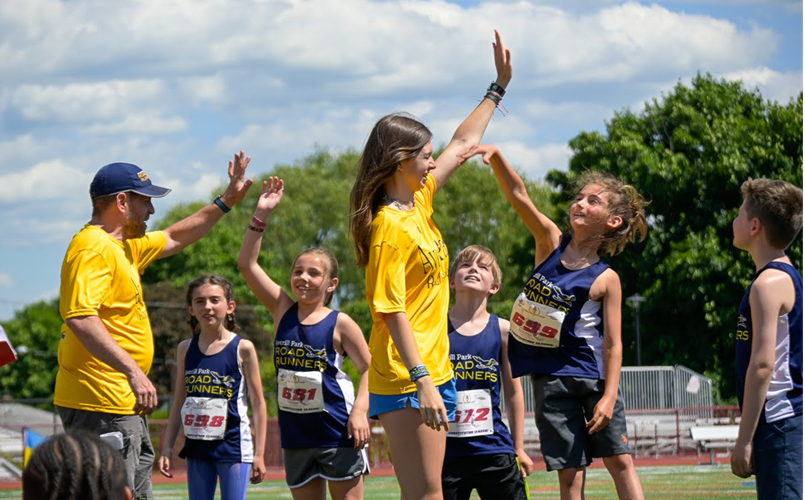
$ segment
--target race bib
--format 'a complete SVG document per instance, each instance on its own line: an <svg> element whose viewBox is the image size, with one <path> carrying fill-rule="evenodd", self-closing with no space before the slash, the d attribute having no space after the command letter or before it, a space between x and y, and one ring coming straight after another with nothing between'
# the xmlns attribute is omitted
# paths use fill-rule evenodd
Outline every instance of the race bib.
<svg viewBox="0 0 805 500"><path fill-rule="evenodd" d="M290 370L280 369L278 375L278 405L281 410L294 413L311 413L324 411L322 380L322 373L318 371L295 372Z"/></svg>
<svg viewBox="0 0 805 500"><path fill-rule="evenodd" d="M454 421L449 422L448 437L465 438L493 434L492 398L489 389L478 389L474 390L458 391L457 402L456 417Z"/></svg>
<svg viewBox="0 0 805 500"><path fill-rule="evenodd" d="M512 311L510 323L510 333L519 341L528 345L547 348L557 348L560 344L561 327L567 313L545 305L537 303L526 298L525 294L521 293L515 301Z"/></svg>
<svg viewBox="0 0 805 500"><path fill-rule="evenodd" d="M228 399L220 398L187 397L181 411L184 433L187 438L206 441L219 440L223 439L226 429L226 423L228 412Z"/></svg>

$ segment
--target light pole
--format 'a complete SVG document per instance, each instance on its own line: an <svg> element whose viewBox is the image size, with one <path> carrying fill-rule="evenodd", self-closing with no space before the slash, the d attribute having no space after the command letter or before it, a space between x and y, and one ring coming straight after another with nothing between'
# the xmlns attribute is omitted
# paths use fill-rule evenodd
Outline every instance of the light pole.
<svg viewBox="0 0 805 500"><path fill-rule="evenodd" d="M640 322L640 303L645 302L646 298L636 293L635 294L626 298L627 301L631 303L635 310L636 320L636 332L637 354L637 365L642 366L641 349Z"/></svg>

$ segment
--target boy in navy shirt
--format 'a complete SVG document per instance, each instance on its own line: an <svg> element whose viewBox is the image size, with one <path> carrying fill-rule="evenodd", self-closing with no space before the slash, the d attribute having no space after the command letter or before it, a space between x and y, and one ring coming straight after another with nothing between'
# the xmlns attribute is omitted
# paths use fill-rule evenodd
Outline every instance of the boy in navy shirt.
<svg viewBox="0 0 805 500"><path fill-rule="evenodd" d="M756 273L740 304L736 337L736 376L737 392L742 412L738 438L731 457L731 467L735 475L745 478L755 473L758 499L801 499L803 471L802 426L802 381L803 377L802 352L802 277L784 252L802 228L802 190L787 182L764 179L748 179L741 187L744 200L733 223L734 246L751 254L756 267Z"/></svg>
<svg viewBox="0 0 805 500"><path fill-rule="evenodd" d="M482 500L501 498L520 500L529 498L524 478L533 470L533 463L523 449L524 407L523 391L519 380L513 379L507 356L509 321L487 312L487 300L500 289L501 271L493 253L483 246L475 245L463 249L455 260L449 274L450 286L455 292L456 303L449 313L450 359L455 373L458 402L455 421L450 422L442 478L444 500L468 500L474 488ZM500 392L502 384L511 434L502 420L500 408Z"/></svg>

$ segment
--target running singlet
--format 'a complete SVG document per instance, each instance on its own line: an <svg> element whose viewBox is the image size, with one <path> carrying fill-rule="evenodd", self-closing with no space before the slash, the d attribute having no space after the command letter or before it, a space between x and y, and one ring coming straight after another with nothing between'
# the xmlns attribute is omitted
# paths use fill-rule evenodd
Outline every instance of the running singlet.
<svg viewBox="0 0 805 500"><path fill-rule="evenodd" d="M513 316L511 320L512 333L509 339L509 357L513 378L531 374L580 377L594 379L604 379L603 342L603 304L589 299L590 288L595 280L610 266L601 260L584 269L572 270L565 268L561 261L562 253L569 243L572 236L565 234L559 245L531 274L523 289L522 293L529 301L565 314L559 332L552 332L561 338L555 348L539 347L518 341L514 331L520 319Z"/></svg>
<svg viewBox="0 0 805 500"><path fill-rule="evenodd" d="M755 274L753 281L767 269L775 269L787 273L792 279L795 289L795 304L790 312L778 318L775 345L775 363L764 407L760 417L760 423L768 423L803 414L803 357L802 353L803 307L802 277L794 267L786 263L778 262L771 262ZM740 304L736 337L736 380L739 403L742 409L745 387L745 382L751 354L753 337L751 310L749 300L752 284L749 285Z"/></svg>
<svg viewBox="0 0 805 500"><path fill-rule="evenodd" d="M512 438L501 417L500 404L501 373L499 364L501 353L501 335L498 316L491 315L488 324L480 333L474 336L465 336L459 333L449 323L450 359L455 374L458 404L455 422L450 423L445 456L449 458L488 454L515 453Z"/></svg>
<svg viewBox="0 0 805 500"><path fill-rule="evenodd" d="M219 352L210 356L201 353L198 347L199 336L195 335L192 339L185 357L185 366L184 379L187 400L183 409L182 421L186 434L201 428L207 429L197 435L215 436L216 423L221 421L221 417L216 410L205 411L204 408L216 407L215 400L226 400L225 431L222 439L186 439L185 444L179 455L182 458L200 459L224 462L253 462L253 441L247 411L248 392L238 352L238 348L241 338L236 336ZM198 404L190 404L191 397Z"/></svg>
<svg viewBox="0 0 805 500"><path fill-rule="evenodd" d="M339 311L333 311L321 321L312 325L301 324L298 319L298 306L296 302L283 316L277 328L275 343L274 362L277 373L279 411L278 416L282 448L313 448L354 447L354 441L348 436L347 422L354 403L354 386L352 380L342 370L344 356L333 349L333 336Z"/></svg>

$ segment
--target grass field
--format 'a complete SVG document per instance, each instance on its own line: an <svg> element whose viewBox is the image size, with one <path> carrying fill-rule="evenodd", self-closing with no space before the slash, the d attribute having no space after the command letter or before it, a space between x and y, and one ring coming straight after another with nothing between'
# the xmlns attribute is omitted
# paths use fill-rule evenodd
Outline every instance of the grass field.
<svg viewBox="0 0 805 500"><path fill-rule="evenodd" d="M732 475L728 465L711 466L707 465L690 466L637 467L647 499L681 499L704 498L711 500L724 500L736 498L756 498L754 480L743 480ZM594 500L617 499L614 487L605 469L588 469L586 497ZM365 500L375 500L399 498L399 489L394 476L371 476L367 478L365 496ZM532 499L554 499L559 497L556 475L543 470L533 473L528 480ZM251 486L248 495L249 500L290 499L291 495L283 481L269 481L255 486ZM161 484L155 486L155 498L161 500L178 500L187 499L186 484ZM19 490L0 491L0 499L19 499L22 494Z"/></svg>

